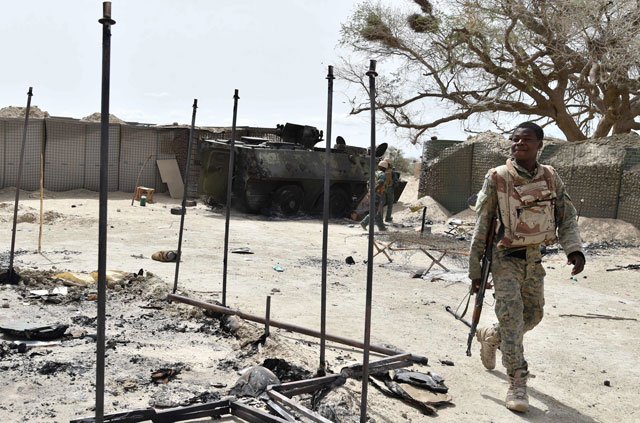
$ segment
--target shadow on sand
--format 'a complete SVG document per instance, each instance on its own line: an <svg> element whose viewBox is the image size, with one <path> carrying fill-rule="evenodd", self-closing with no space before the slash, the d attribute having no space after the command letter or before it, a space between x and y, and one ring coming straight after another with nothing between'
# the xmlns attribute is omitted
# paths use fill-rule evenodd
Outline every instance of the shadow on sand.
<svg viewBox="0 0 640 423"><path fill-rule="evenodd" d="M527 390L529 397L541 402L547 406L547 411L531 405L527 413L513 413L514 417L517 416L526 421L539 422L548 422L550 421L568 423L572 422L587 423L594 423L599 421L583 414L579 411L566 405L552 397L528 385ZM483 393L484 398L495 402L504 407L504 398L496 398ZM489 372L508 383L508 378L506 374L496 370Z"/></svg>

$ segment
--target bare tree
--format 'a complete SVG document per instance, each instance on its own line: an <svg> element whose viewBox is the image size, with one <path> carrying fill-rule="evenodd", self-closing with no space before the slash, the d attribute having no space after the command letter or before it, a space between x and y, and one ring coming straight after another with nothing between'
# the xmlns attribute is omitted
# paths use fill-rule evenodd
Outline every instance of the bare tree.
<svg viewBox="0 0 640 423"><path fill-rule="evenodd" d="M341 43L356 53L343 61L340 76L367 89L362 70L353 63L362 63L364 58L375 58L394 69L378 79L377 105L386 120L397 128L409 130L414 143L428 130L445 123L459 120L468 125L470 117L487 117L501 130L517 114L529 115L543 125L555 124L570 141L640 129L640 123L636 119L640 113L640 0L452 0L446 1L406 0L405 10L367 2L359 5L349 21L342 25ZM368 109L368 100L363 96L352 100L352 115ZM433 117L434 100L443 102L445 112Z"/></svg>

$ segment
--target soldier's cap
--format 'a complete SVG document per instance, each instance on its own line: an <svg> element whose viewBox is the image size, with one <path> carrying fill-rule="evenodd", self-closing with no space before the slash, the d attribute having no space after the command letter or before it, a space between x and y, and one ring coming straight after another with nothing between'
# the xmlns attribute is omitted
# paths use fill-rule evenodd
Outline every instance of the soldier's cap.
<svg viewBox="0 0 640 423"><path fill-rule="evenodd" d="M386 158L378 163L378 166L383 168L386 169L389 167L389 164L387 160L386 162Z"/></svg>

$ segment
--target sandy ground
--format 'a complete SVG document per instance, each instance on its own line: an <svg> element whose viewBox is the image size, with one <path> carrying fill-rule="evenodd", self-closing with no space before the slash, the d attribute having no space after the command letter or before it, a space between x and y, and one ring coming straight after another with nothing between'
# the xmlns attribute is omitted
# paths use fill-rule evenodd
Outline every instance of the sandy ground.
<svg viewBox="0 0 640 423"><path fill-rule="evenodd" d="M478 345L474 340L472 357L465 356L468 329L445 311L445 305L457 306L468 291L465 256L446 256L443 262L451 272L434 269L421 279L410 275L430 262L420 251L395 251L392 264L381 254L374 259L371 341L429 357L430 365L417 368L444 376L454 405L439 409L436 419L445 422L509 422L521 420L545 422L629 422L640 421L638 383L640 270L605 271L618 265L638 264L638 229L619 221L580 218L584 241L589 244L585 273L572 280L562 252L546 256L544 261L547 272L545 317L540 325L525 337L526 357L535 376L529 383L531 410L525 415L512 414L502 405L508 384L503 367L487 372L480 363ZM286 220L232 213L229 248L249 247L253 255L229 254L227 304L254 315L264 315L266 297L271 295L271 318L311 328L319 328L321 276L322 222L305 218ZM98 208L97 192L46 193L42 254L37 254L39 200L36 192L21 195L15 267L22 269L86 272L97 270ZM113 193L109 195L108 268L133 272L141 268L160 277L161 296L174 284L175 264L152 261L152 252L176 248L181 217L169 213L179 201L157 193L153 204L131 206L130 193ZM359 225L347 220L333 220L329 224L327 333L363 340L365 305L367 236ZM12 379L0 388L0 421L63 421L92 414L94 374L86 372L61 391L59 385L69 383L68 377L38 376L23 380ZM178 290L203 301L221 300L225 215L199 203L186 214ZM233 352L208 341L193 341L198 335L189 330L201 316L187 306L172 306L163 319L187 328L171 347L137 347L141 356L159 359L136 369L134 360L127 372L149 374L149 366L178 361L199 363L183 376L184 383L198 378L212 384L217 380L208 374ZM59 306L21 299L15 286L0 286L0 322L19 318L45 322ZM108 355L106 413L145 407L152 403L142 390L134 400L116 389L122 369L115 369L108 363L128 351L124 345ZM376 422L425 421L430 418L398 400L386 398L370 386L369 407ZM397 207L391 231L409 232L420 226L420 212L411 212L407 206L416 200L417 182L412 180ZM14 191L7 188L0 192L0 251L6 253L10 246ZM359 351L330 343L327 355L329 369L337 372L347 361L360 359ZM308 349L304 361L313 371L318 347L316 340L275 329L280 338L299 343ZM123 318L121 304L107 303L107 338L119 339L125 331L112 323ZM426 199L433 233L443 233L449 216ZM45 350L49 359L68 360L74 349L63 345ZM83 301L74 308L74 315L95 316L95 302ZM90 366L95 360L94 344L83 342L83 356L75 358ZM481 325L495 321L491 298L485 305ZM133 306L149 300L148 291L127 297ZM43 357L31 355L24 358L23 367ZM227 386L238 376L233 371L224 381ZM464 212L454 218L471 220L472 213ZM164 311L151 309L151 321ZM353 256L355 265L345 264L346 256ZM439 360L452 360L455 366L444 366ZM145 337L143 324L135 335ZM0 359L0 367L7 371L6 360ZM285 271L276 273L273 266L280 265ZM173 389L182 382L171 381ZM358 392L359 383L350 384Z"/></svg>

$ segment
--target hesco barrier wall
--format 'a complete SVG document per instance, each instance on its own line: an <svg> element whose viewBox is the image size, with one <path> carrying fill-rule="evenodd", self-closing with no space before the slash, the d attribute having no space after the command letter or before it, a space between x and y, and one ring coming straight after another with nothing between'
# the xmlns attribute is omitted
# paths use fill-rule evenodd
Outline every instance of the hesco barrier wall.
<svg viewBox="0 0 640 423"><path fill-rule="evenodd" d="M0 162L0 187L11 186L15 186L17 179L24 124L24 120L12 119L0 119L0 152L2 155ZM25 147L22 172L21 185L25 190L35 190L39 188L40 172L40 155L43 139L44 141L44 126L42 120L30 120L27 131L27 140Z"/></svg>
<svg viewBox="0 0 640 423"><path fill-rule="evenodd" d="M44 188L53 191L64 191L78 189L99 191L100 155L100 123L67 118L53 117L44 119L30 118L27 133L21 182L21 189L34 192L40 188L40 155L44 148ZM189 134L189 127L177 126L156 126L114 123L109 125L109 191L133 192L139 172L140 178L137 185L153 188L158 192L167 192L167 186L161 179L156 162L160 159L176 159L182 176L186 169ZM14 187L16 183L23 134L24 118L0 118L0 188ZM197 187L200 168L200 157L199 148L201 139L231 139L231 128L196 128L192 150L190 171L187 193L191 198L199 195ZM236 129L236 139L246 136L266 138L273 140L279 139L274 128L259 128L241 127Z"/></svg>
<svg viewBox="0 0 640 423"><path fill-rule="evenodd" d="M639 222L640 220L640 148L630 148L626 150L621 181L617 214L618 218L634 223L636 226L640 226Z"/></svg>
<svg viewBox="0 0 640 423"><path fill-rule="evenodd" d="M565 183L569 194L581 215L589 217L622 219L640 227L640 135L628 134L593 140L574 142L545 141L540 157L542 163L554 166ZM503 164L510 154L509 141L497 134L482 134L469 141L446 148L433 158L434 146L427 147L431 140L425 144L423 159L423 169L420 180L419 195L429 195L452 213L457 213L467 208L467 198L481 189L486 172L491 168Z"/></svg>
<svg viewBox="0 0 640 423"><path fill-rule="evenodd" d="M53 191L64 191L78 189L99 191L100 155L100 123L66 118L54 118L38 119L30 118L26 139L21 184L22 189L32 191L38 190L40 185L40 155L44 147L44 188ZM159 192L167 192L167 185L162 182L155 160L176 158L182 175L186 169L189 127L162 127L121 124L109 124L109 191L133 192L138 174L142 170L138 184L152 188ZM24 119L0 118L0 188L15 186L24 124ZM198 152L198 139L212 136L210 131L198 129L196 133L192 153L191 175L189 179L188 195L197 196Z"/></svg>

